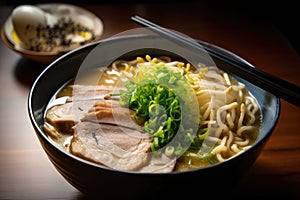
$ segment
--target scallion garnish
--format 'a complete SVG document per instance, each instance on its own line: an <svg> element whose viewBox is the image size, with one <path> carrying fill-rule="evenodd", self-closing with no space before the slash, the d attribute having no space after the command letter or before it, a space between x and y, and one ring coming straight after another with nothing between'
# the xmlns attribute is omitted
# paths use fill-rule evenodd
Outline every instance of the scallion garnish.
<svg viewBox="0 0 300 200"><path fill-rule="evenodd" d="M145 66L138 69L132 79L126 82L126 90L120 92L120 105L134 110L137 123L143 126L144 130L153 135L154 139L151 148L152 152L157 151L166 146L165 150L169 155L172 148L172 155L181 154L192 144L200 129L200 116L196 96L190 84L185 77L178 71L172 70L162 63L147 66Z"/></svg>

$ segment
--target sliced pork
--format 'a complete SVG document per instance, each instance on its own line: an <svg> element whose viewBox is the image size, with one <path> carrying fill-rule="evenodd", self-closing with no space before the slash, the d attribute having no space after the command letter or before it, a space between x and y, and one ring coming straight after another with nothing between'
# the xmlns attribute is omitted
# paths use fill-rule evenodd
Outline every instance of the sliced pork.
<svg viewBox="0 0 300 200"><path fill-rule="evenodd" d="M176 162L176 158L174 157L169 157L164 154L159 155L161 156L156 156L153 154L151 154L149 159L149 163L140 169L139 170L140 172L153 173L161 173L172 172L174 169Z"/></svg>
<svg viewBox="0 0 300 200"><path fill-rule="evenodd" d="M62 147L69 151L73 154L82 158L114 169L121 170L146 172L169 172L173 171L176 161L164 155L160 157L153 156L151 152L151 144L153 137L149 134L143 131L143 127L136 123L134 117L134 111L120 106L119 102L111 98L106 98L113 90L98 87L96 91L94 86L81 86L73 85L73 97L67 97L64 102L53 106L46 112L44 129L52 138L62 144Z"/></svg>
<svg viewBox="0 0 300 200"><path fill-rule="evenodd" d="M72 95L67 100L67 102L74 101L90 100L94 99L92 100L98 99L96 100L103 99L110 99L110 95L116 93L118 93L120 89L99 85L71 85ZM114 99L116 98L111 98Z"/></svg>
<svg viewBox="0 0 300 200"><path fill-rule="evenodd" d="M87 113L95 106L99 104L94 104L100 100L106 101L107 108L112 106L112 101L114 101L114 104L119 105L118 101L112 100L104 100L105 97L110 95L114 90L113 88L109 88L99 85L100 86L88 85L71 85L65 90L72 90L72 96L65 98L59 98L65 102L63 102L53 106L47 110L45 118L46 122L45 129L50 135L57 136L59 131L64 134L72 134L73 130L72 128L75 124L79 122L82 117Z"/></svg>
<svg viewBox="0 0 300 200"><path fill-rule="evenodd" d="M89 122L81 122L76 124L74 128L75 132L71 143L70 150L73 154L96 163L101 164L114 169L123 170L136 170L148 163L149 159L148 155L151 147L152 138L149 134L140 132L129 128L106 124L100 124Z"/></svg>
<svg viewBox="0 0 300 200"><path fill-rule="evenodd" d="M112 124L122 126L133 129L138 130L142 132L143 130L142 126L138 125L135 120L134 117L134 111L127 108L121 107L119 103L115 101L114 101L101 100L96 102L92 108L81 118L81 121L89 121L93 122L100 123Z"/></svg>
<svg viewBox="0 0 300 200"><path fill-rule="evenodd" d="M69 134L73 133L73 126L80 121L80 120L88 111L88 110L92 108L95 102L94 100L89 100L91 101L80 101L64 103L64 104L55 105L48 109L48 110L45 117L46 123L50 124L52 126L58 131L64 133Z"/></svg>

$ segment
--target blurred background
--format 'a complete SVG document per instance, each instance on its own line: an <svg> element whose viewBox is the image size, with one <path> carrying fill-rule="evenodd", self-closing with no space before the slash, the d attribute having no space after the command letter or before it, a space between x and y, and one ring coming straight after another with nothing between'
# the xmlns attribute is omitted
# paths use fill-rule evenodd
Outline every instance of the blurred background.
<svg viewBox="0 0 300 200"><path fill-rule="evenodd" d="M287 38L292 46L296 49L299 54L300 50L300 42L299 38L300 32L298 27L300 18L298 14L298 10L297 1L288 0L282 1L273 1L255 0L247 1L229 0L225 1L217 0L177 0L176 3L180 3L185 4L193 3L194 5L199 7L199 12L201 12L202 7L210 8L212 16L216 12L220 12L224 15L228 17L232 16L234 21L236 16L237 17L241 16L246 17L267 21L272 24L281 31L283 35ZM78 0L74 1L70 0L58 0L54 1L40 0L0 0L0 5L6 5L17 6L23 4L53 3L68 3L77 5L88 4L156 4L151 0L97 0ZM157 6L161 4L171 4L175 2L171 0L160 0ZM116 15L120 15L122 13L116 13ZM207 9L205 12L209 12Z"/></svg>

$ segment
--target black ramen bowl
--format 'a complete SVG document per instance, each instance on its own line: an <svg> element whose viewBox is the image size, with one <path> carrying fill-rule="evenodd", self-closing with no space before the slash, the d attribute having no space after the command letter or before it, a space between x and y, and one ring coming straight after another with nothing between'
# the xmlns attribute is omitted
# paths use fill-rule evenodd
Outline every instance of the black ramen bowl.
<svg viewBox="0 0 300 200"><path fill-rule="evenodd" d="M174 55L168 50L176 48L173 52L184 57L194 52L182 51L181 47L175 46L170 47L169 42L154 35L145 35L122 36L103 40L93 44L87 45L66 54L51 63L40 75L35 81L31 88L28 99L28 111L31 122L42 147L51 162L62 176L74 187L84 194L104 198L136 198L151 199L162 196L166 197L187 196L206 196L216 197L224 191L230 192L238 181L252 165L261 153L272 132L275 127L279 117L280 111L280 103L279 98L273 95L251 83L233 75L248 88L257 100L262 110L262 124L260 133L258 138L251 148L240 154L224 162L203 168L181 172L163 173L146 173L122 171L107 168L72 155L59 147L51 140L43 130L44 119L44 115L48 102L58 90L71 79L76 76L80 68L83 64L86 68L92 68L102 66L107 66L112 61L117 58L133 57L139 55L147 53L153 55ZM244 59L217 46L200 41L197 41L203 45L208 45L216 50L241 62L248 63ZM225 64L220 61L216 60L217 64Z"/></svg>

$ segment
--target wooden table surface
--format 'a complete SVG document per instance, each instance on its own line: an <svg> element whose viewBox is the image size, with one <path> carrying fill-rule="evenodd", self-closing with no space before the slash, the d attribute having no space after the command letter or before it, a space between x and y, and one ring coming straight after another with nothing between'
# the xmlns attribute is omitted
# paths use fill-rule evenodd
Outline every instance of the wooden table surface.
<svg viewBox="0 0 300 200"><path fill-rule="evenodd" d="M225 8L225 4L215 5L205 3L159 4L111 4L107 3L99 4L86 4L82 2L81 6L93 12L103 20L104 26L104 39L124 31L141 27L130 20L131 16L137 14L168 28L184 33L191 37L208 42L229 50L244 58L258 68L296 84L300 86L300 63L299 54L287 38L278 28L271 17L264 17L264 13L260 9L257 17L252 17L257 14L255 10L241 10L242 6ZM51 164L42 149L30 123L27 111L27 97L32 82L45 66L26 59L11 50L1 41L0 46L0 190L0 199L84 199L83 195L64 180ZM300 131L299 127L300 109L281 99L281 112L279 121L272 135L262 153L251 168L234 188L231 195L238 198L251 197L284 197L284 199L299 199L300 195ZM0 9L0 20L1 26L12 11L15 5L2 5Z"/></svg>

